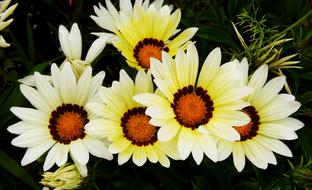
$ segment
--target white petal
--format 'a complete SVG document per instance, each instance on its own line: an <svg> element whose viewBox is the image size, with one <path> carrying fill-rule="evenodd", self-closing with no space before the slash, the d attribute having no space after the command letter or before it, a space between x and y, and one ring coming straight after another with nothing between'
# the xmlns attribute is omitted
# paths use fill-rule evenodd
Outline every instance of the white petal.
<svg viewBox="0 0 312 190"><path fill-rule="evenodd" d="M200 145L202 150L203 150L207 157L211 159L213 162L217 162L218 158L218 151L216 143L210 135L207 135L206 134L198 136L199 142Z"/></svg>
<svg viewBox="0 0 312 190"><path fill-rule="evenodd" d="M250 161L256 166L259 168L264 169L266 169L268 165L268 163L263 154L264 153L260 151L261 149L259 145L251 140L242 143L242 144L245 154Z"/></svg>
<svg viewBox="0 0 312 190"><path fill-rule="evenodd" d="M144 150L149 161L153 163L156 163L158 160L157 154L155 152L153 147L151 146L145 146L144 149L146 150Z"/></svg>
<svg viewBox="0 0 312 190"><path fill-rule="evenodd" d="M42 155L55 144L55 141L51 139L50 140L46 140L46 141L36 146L35 146L28 148L21 162L21 165L24 166L29 164L30 163L31 163L37 159Z"/></svg>
<svg viewBox="0 0 312 190"><path fill-rule="evenodd" d="M134 149L133 146L130 146L118 154L118 164L121 165L128 161L133 153L134 150L132 149Z"/></svg>
<svg viewBox="0 0 312 190"><path fill-rule="evenodd" d="M36 146L44 142L49 139L51 139L51 134L50 134L48 129L46 128L37 128L39 129L34 129L25 132L20 135L12 140L12 145L19 147L31 147Z"/></svg>
<svg viewBox="0 0 312 190"><path fill-rule="evenodd" d="M26 132L30 130L42 128L47 128L47 125L38 125L29 123L22 121L19 122L14 124L8 127L7 129L10 133L17 134L21 134Z"/></svg>
<svg viewBox="0 0 312 190"><path fill-rule="evenodd" d="M92 71L91 67L86 67L84 71L80 77L78 81L77 88L77 90L75 102L79 105L85 105L87 101L90 97L91 79L92 75Z"/></svg>
<svg viewBox="0 0 312 190"><path fill-rule="evenodd" d="M284 143L279 140L271 138L258 134L254 139L260 144L268 149L277 153L284 156L291 157L292 157L292 155L291 151Z"/></svg>
<svg viewBox="0 0 312 190"><path fill-rule="evenodd" d="M181 127L180 126L177 122L178 121L172 120L166 124L165 125L165 126L160 127L160 128L157 134L158 140L162 141L166 141L170 140L176 136L176 135L179 131Z"/></svg>
<svg viewBox="0 0 312 190"><path fill-rule="evenodd" d="M73 159L78 160L76 161L82 165L86 165L88 163L89 159L89 153L87 148L85 144L81 139L78 139L70 143L70 152Z"/></svg>
<svg viewBox="0 0 312 190"><path fill-rule="evenodd" d="M198 142L199 140L196 136L196 132L194 135L194 138L195 136L194 141L192 149L192 155L197 165L199 165L201 162L203 158L203 151L200 146L200 143Z"/></svg>
<svg viewBox="0 0 312 190"><path fill-rule="evenodd" d="M77 86L76 79L76 78L72 70L70 63L65 63L62 69L62 72L60 78L61 83L60 84L60 92L62 99L64 103L77 103L73 101L75 101L75 97L77 92L76 89L77 89L76 84Z"/></svg>
<svg viewBox="0 0 312 190"><path fill-rule="evenodd" d="M73 57L70 49L70 45L68 41L69 32L68 31L63 25L60 25L59 28L58 32L59 40L61 47L66 57L69 57L67 58L72 59Z"/></svg>
<svg viewBox="0 0 312 190"><path fill-rule="evenodd" d="M265 83L267 79L268 73L268 67L267 65L263 65L257 69L252 75L249 81L248 86L252 87L257 91L261 89Z"/></svg>
<svg viewBox="0 0 312 190"><path fill-rule="evenodd" d="M200 72L198 79L198 85L196 85L202 87L205 89L212 81L215 77L218 72L221 62L221 52L220 48L216 48L212 51L211 51L205 60Z"/></svg>
<svg viewBox="0 0 312 190"><path fill-rule="evenodd" d="M86 133L92 136L100 138L106 137L112 135L117 135L121 133L122 128L120 127L120 123L106 119L97 118L99 119L94 119L89 122L85 127L85 129Z"/></svg>
<svg viewBox="0 0 312 190"><path fill-rule="evenodd" d="M169 168L170 164L170 161L166 155L156 148L154 149L158 157L158 160L160 164L164 167Z"/></svg>
<svg viewBox="0 0 312 190"><path fill-rule="evenodd" d="M46 101L38 92L38 91L33 88L23 84L20 85L20 90L22 93L32 105L36 108L41 111L46 112L50 114L54 108L55 107L50 107L50 106Z"/></svg>
<svg viewBox="0 0 312 190"><path fill-rule="evenodd" d="M161 105L168 105L169 107L170 102L168 100L161 96L155 94L149 93L142 93L137 95L136 95L132 98L136 101L146 106Z"/></svg>
<svg viewBox="0 0 312 190"><path fill-rule="evenodd" d="M161 119L172 119L176 116L175 115L171 107L162 105L152 105L154 106L150 106L146 109L145 113L150 116L154 118Z"/></svg>
<svg viewBox="0 0 312 190"><path fill-rule="evenodd" d="M74 23L71 28L70 32L67 39L69 44L73 60L74 59L79 60L81 59L82 47L82 43L81 34L78 25L75 23Z"/></svg>
<svg viewBox="0 0 312 190"><path fill-rule="evenodd" d="M87 177L88 173L88 171L86 165L84 165L80 164L77 160L74 159L72 155L71 156L78 170L81 175L81 176L86 177Z"/></svg>
<svg viewBox="0 0 312 190"><path fill-rule="evenodd" d="M43 166L43 170L46 171L50 169L55 163L55 152L53 148L55 147L53 146L48 153L45 159L44 165Z"/></svg>
<svg viewBox="0 0 312 190"><path fill-rule="evenodd" d="M56 153L57 151L56 155L56 159L55 157L56 163L59 167L63 165L67 162L68 158L68 154L69 152L70 146L66 144L57 143L54 147L56 147L57 148Z"/></svg>
<svg viewBox="0 0 312 190"><path fill-rule="evenodd" d="M304 126L304 123L297 119L290 117L289 117L279 120L273 122L281 125L286 126L290 128L295 131L296 131L300 129Z"/></svg>
<svg viewBox="0 0 312 190"><path fill-rule="evenodd" d="M258 109L260 109L264 106L270 103L277 95L280 92L284 85L286 81L286 80L285 76L280 76L272 79L268 82L266 84L258 93L257 95L256 93L250 101L251 104Z"/></svg>
<svg viewBox="0 0 312 190"><path fill-rule="evenodd" d="M238 143L234 143L233 148L233 158L234 164L237 170L240 172L242 171L245 165L245 156L243 148L240 142L236 142Z"/></svg>
<svg viewBox="0 0 312 190"><path fill-rule="evenodd" d="M261 123L257 132L264 135L274 138L288 140L293 140L298 138L298 137L295 132L291 129L287 127L278 124L272 123Z"/></svg>
<svg viewBox="0 0 312 190"><path fill-rule="evenodd" d="M136 149L135 147L133 154L132 159L134 163L138 166L141 166L146 162L147 158L145 153L143 149L139 147L137 147Z"/></svg>
<svg viewBox="0 0 312 190"><path fill-rule="evenodd" d="M93 139L89 137L84 138L85 144L87 146L88 150L91 154L100 158L104 158L108 160L112 160L113 158L112 154L108 152L108 148L106 147L105 143L99 140Z"/></svg>
<svg viewBox="0 0 312 190"><path fill-rule="evenodd" d="M214 106L219 107L217 106L225 105L227 104L235 101L241 99L247 95L253 92L253 89L249 87L241 87L239 88L235 88L229 91L228 91L221 96L214 100L213 99L214 105Z"/></svg>
<svg viewBox="0 0 312 190"><path fill-rule="evenodd" d="M36 72L34 74L37 90L38 89L39 94L45 97L46 101L50 106L50 107L54 108L58 107L61 103L61 100L59 95L55 88L52 87L49 81L46 80L40 73ZM55 85L54 83L53 85Z"/></svg>
<svg viewBox="0 0 312 190"><path fill-rule="evenodd" d="M207 126L208 126L209 131L214 134L220 138L224 139L225 140L231 141L235 141L240 139L240 136L238 132L232 127L224 124L220 122L211 122L213 121L209 122Z"/></svg>
<svg viewBox="0 0 312 190"><path fill-rule="evenodd" d="M130 147L131 143L132 142L128 140L124 137L121 137L111 144L110 144L109 148L109 152L113 153L113 154L122 152L128 148Z"/></svg>
<svg viewBox="0 0 312 190"><path fill-rule="evenodd" d="M218 161L222 161L229 157L232 152L234 143L233 142L221 140L219 144L218 145Z"/></svg>
<svg viewBox="0 0 312 190"><path fill-rule="evenodd" d="M105 48L107 41L107 37L103 36L104 37L100 37L94 41L89 49L85 59L88 63L92 63L103 50Z"/></svg>
<svg viewBox="0 0 312 190"><path fill-rule="evenodd" d="M190 129L182 127L179 134L178 141L178 151L182 160L184 160L188 157L192 150L194 138L193 135L193 131Z"/></svg>
<svg viewBox="0 0 312 190"><path fill-rule="evenodd" d="M140 70L137 74L135 80L135 94L144 93L153 92L153 84L151 74L149 70L146 74L144 70Z"/></svg>
<svg viewBox="0 0 312 190"><path fill-rule="evenodd" d="M268 105L264 107L258 111L260 118L260 120L261 122L278 120L283 119L287 117L298 110L299 109L301 105L300 103L296 101L284 102L275 102L273 101Z"/></svg>
<svg viewBox="0 0 312 190"><path fill-rule="evenodd" d="M48 115L38 110L29 108L15 107L11 107L10 111L15 115L22 120L26 122L35 124L36 125L48 125L49 117Z"/></svg>

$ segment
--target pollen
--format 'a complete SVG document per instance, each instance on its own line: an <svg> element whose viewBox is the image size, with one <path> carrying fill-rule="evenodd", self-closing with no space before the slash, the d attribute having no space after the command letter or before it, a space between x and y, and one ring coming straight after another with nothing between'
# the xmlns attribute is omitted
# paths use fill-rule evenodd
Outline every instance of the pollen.
<svg viewBox="0 0 312 190"><path fill-rule="evenodd" d="M157 128L149 123L150 117L146 115L145 114L145 109L147 109L142 107L138 107L127 111L124 115L121 120L121 126L123 127L123 131L126 138L132 142L132 144L139 146L144 146L155 143L157 140L157 134L158 128Z"/></svg>
<svg viewBox="0 0 312 190"><path fill-rule="evenodd" d="M247 124L242 126L233 126L234 129L239 133L241 138L239 141L244 141L248 139L251 139L257 135L257 130L258 132L260 122L260 118L257 111L256 110L253 106L249 106L241 110L244 113L249 116L251 121Z"/></svg>
<svg viewBox="0 0 312 190"><path fill-rule="evenodd" d="M145 69L149 69L150 67L150 59L151 57L161 60L161 51L163 50L168 52L168 47L164 47L164 42L161 40L159 40L151 38L145 38L145 39L139 42L135 47L133 56L134 56L140 66Z"/></svg>
<svg viewBox="0 0 312 190"><path fill-rule="evenodd" d="M68 144L72 141L77 140L78 138L82 139L85 137L84 128L84 127L89 121L87 117L87 113L82 106L75 105L69 104L63 104L56 109L56 110L51 113L51 117L49 121L49 127L51 136L52 135L53 139L59 142L64 144Z"/></svg>
<svg viewBox="0 0 312 190"><path fill-rule="evenodd" d="M194 90L194 87L190 85L190 86L182 88L178 92L174 94L174 100L171 106L173 109L177 120L182 126L193 129L193 130L199 127L199 125L206 124L212 116L213 109L213 103L210 99L210 97L205 90L199 87Z"/></svg>

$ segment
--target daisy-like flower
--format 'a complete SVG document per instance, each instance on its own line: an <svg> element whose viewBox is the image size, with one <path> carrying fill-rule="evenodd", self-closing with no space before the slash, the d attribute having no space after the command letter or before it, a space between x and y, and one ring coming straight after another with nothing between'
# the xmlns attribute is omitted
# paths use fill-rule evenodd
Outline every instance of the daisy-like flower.
<svg viewBox="0 0 312 190"><path fill-rule="evenodd" d="M81 33L77 24L75 22L72 26L70 31L69 31L62 25L59 26L59 39L61 47L66 57L66 58L64 62L69 62L72 64L73 70L76 76L80 76L80 75L88 65L89 67L90 65L102 51L104 48L106 44L107 39L108 38L103 36L94 41L91 46L87 53L85 60L81 60L82 48L82 40Z"/></svg>
<svg viewBox="0 0 312 190"><path fill-rule="evenodd" d="M10 5L11 0L2 0L4 1L0 1L0 31L4 29L8 26L13 22L13 19L6 20L14 11L16 8L18 4L17 3L13 5L8 8L9 3ZM6 42L2 35L0 35L0 47L9 47L10 45L10 44Z"/></svg>
<svg viewBox="0 0 312 190"><path fill-rule="evenodd" d="M92 120L87 124L86 129L87 133L95 137L106 137L111 143L109 146L109 151L114 154L118 154L118 164L120 165L128 161L132 155L133 162L138 166L141 166L148 160L153 163L158 162L165 167L170 167L170 161L167 156L177 160L178 158L175 139L167 142L160 142L157 137L157 132L159 128L157 125L150 124L150 117L145 114L146 107L136 102L132 99L135 94L142 93L153 93L153 85L150 72L146 73L141 69L136 76L134 83L124 70L121 70L119 82L114 81L111 88L99 87L99 93L103 103L96 102L87 104L87 107L96 115L102 118Z"/></svg>
<svg viewBox="0 0 312 190"><path fill-rule="evenodd" d="M219 139L218 147L219 153L219 161L224 160L232 153L235 167L238 171L242 171L245 165L245 156L258 168L266 169L269 164L276 164L276 159L273 152L289 157L293 156L290 150L281 140L292 140L297 138L295 131L303 127L304 124L300 121L289 116L300 108L300 103L296 101L293 95L279 93L283 87L286 81L285 76L280 76L272 79L266 83L268 74L268 66L264 65L257 69L248 81L248 64L245 58L240 64L236 59L237 70L241 71L241 79L239 84L244 86L247 85L250 87L254 88L254 92L243 99L251 104L240 111L244 113L250 118L250 122L245 125L233 125L233 128L239 132L240 139L234 142L230 142L225 140Z"/></svg>
<svg viewBox="0 0 312 190"><path fill-rule="evenodd" d="M231 126L247 124L249 122L249 118L239 110L248 105L240 99L250 93L252 89L248 87L243 87L235 88L237 73L233 71L231 63L227 63L221 66L221 52L219 48L214 49L207 57L197 78L199 64L198 61L198 54L195 46L191 43L188 47L186 53L180 49L177 54L174 61L165 51L162 56L163 63L155 59L151 59L151 72L155 78L154 82L163 95L143 93L134 97L135 100L147 106L146 112L151 118L150 123L156 125L160 125L157 136L160 141L166 141L176 137L178 138L178 151L181 159L186 159L191 152L196 163L200 164L203 158L203 152L213 161L217 161L217 146L211 134L232 141L239 140L239 133Z"/></svg>
<svg viewBox="0 0 312 190"><path fill-rule="evenodd" d="M181 18L181 12L179 8L171 14L172 8L174 6L163 5L163 0L156 0L149 5L149 0L141 1L143 0L136 0L133 6L130 0L119 0L120 9L119 13L110 1L111 0L106 0L106 9L100 3L98 7L94 6L94 9L97 16L91 16L92 19L101 27L106 30L113 32L115 35L117 40L113 40L113 45L118 49L127 60L128 65L137 69L150 69L150 57L153 57L157 59L161 59L161 52L166 50L172 57L176 54L179 47L186 47L187 42L193 37L197 30L195 27L186 29L172 40L168 40L180 31L177 28ZM107 35L112 33L94 33L100 35Z"/></svg>
<svg viewBox="0 0 312 190"><path fill-rule="evenodd" d="M54 63L51 67L51 72L52 84L38 72L34 72L34 78L36 83L35 88L22 84L19 86L22 93L35 108L15 107L10 108L12 113L22 120L19 122L8 127L8 132L20 135L12 140L12 145L23 148L27 148L26 152L21 162L22 166L26 165L34 161L48 151L43 167L44 171L50 169L55 163L59 166L64 165L68 159L68 153L83 176L87 176L87 170L86 165L89 159L89 153L95 156L110 160L114 157L108 151L105 142L89 135L85 130L85 126L89 121L95 117L85 106L88 101L95 101L97 89L101 85L105 75L102 71L92 78L92 71L91 67L87 67L82 74L80 78L76 78L69 63L65 63L61 70Z"/></svg>

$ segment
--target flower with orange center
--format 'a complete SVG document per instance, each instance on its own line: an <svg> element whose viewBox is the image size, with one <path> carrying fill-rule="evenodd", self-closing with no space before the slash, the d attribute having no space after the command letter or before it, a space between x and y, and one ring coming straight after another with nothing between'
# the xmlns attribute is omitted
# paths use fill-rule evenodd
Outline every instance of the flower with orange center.
<svg viewBox="0 0 312 190"><path fill-rule="evenodd" d="M150 68L150 57L161 60L161 52L166 51L172 56L176 55L178 48L184 48L189 40L193 37L197 30L195 27L187 29L174 38L170 39L172 36L176 35L178 31L177 27L181 18L181 11L178 9L171 14L172 6L164 5L162 0L156 0L150 4L148 0L142 1L136 0L133 6L130 0L119 0L120 9L119 13L117 10L109 0L106 0L106 8L99 4L99 7L94 6L94 10L97 16L90 16L100 27L113 33L94 33L97 35L107 37L122 54L127 60L128 65L139 70Z"/></svg>
<svg viewBox="0 0 312 190"><path fill-rule="evenodd" d="M36 109L31 108L13 107L10 109L21 121L8 127L9 132L20 135L12 140L12 144L19 147L28 148L21 162L23 166L32 162L48 151L43 167L44 171L50 169L55 163L59 166L63 165L68 161L68 152L83 176L87 176L87 170L86 165L89 159L89 153L95 156L110 160L114 157L108 151L104 141L89 135L85 129L86 124L92 119L95 118L86 107L87 101L95 101L97 89L102 83L104 78L104 72L101 72L92 78L92 67L87 67L78 79L74 74L70 63L65 63L60 70L54 63L51 67L51 81L44 77L38 72L34 73L35 88L23 84L19 87L22 93Z"/></svg>
<svg viewBox="0 0 312 190"><path fill-rule="evenodd" d="M274 78L267 82L268 70L268 66L264 65L258 68L251 76L248 81L248 63L245 58L240 64L236 59L232 64L236 66L235 70L240 74L238 85L253 87L254 91L243 99L251 104L250 105L240 110L250 118L250 122L246 125L233 125L233 128L238 131L241 139L232 142L222 139L218 139L218 148L219 152L218 159L220 161L225 159L232 153L235 167L238 171L242 171L245 165L245 156L258 168L266 169L269 164L276 164L277 162L273 152L289 157L293 156L290 150L281 140L292 140L297 138L295 131L303 127L303 123L296 119L288 117L293 113L300 108L300 103L296 101L294 96L287 94L279 94L283 87L286 81L284 76Z"/></svg>
<svg viewBox="0 0 312 190"><path fill-rule="evenodd" d="M176 144L176 139L166 142L159 141L157 137L157 133L159 129L158 125L151 124L151 118L146 113L146 107L136 102L132 99L137 93L153 93L153 85L150 72L139 71L135 79L134 83L124 70L121 70L119 82L114 81L111 88L100 87L99 91L102 101L101 103L95 102L88 103L87 106L94 114L100 117L89 122L86 127L86 131L93 136L101 138L106 137L111 143L109 147L109 151L114 154L118 154L118 162L120 165L128 161L132 155L133 162L140 167L148 160L153 163L158 162L165 167L170 167L170 161L168 157L175 159L179 158L177 153Z"/></svg>
<svg viewBox="0 0 312 190"><path fill-rule="evenodd" d="M151 117L150 123L154 125L159 125L160 127L157 133L158 140L165 142L178 137L178 151L181 158L186 159L192 153L193 157L197 164L200 164L205 153L212 161L217 161L217 146L212 135L231 141L239 140L239 133L231 126L245 125L250 121L249 117L239 110L248 105L240 99L250 93L252 89L248 87L243 87L235 88L235 83L237 80L237 73L233 71L231 62L220 66L221 60L221 53L218 47L210 53L204 63L198 77L198 55L195 46L191 43L187 48L186 54L181 48L174 59L167 53L163 51L162 56L162 62L156 59L151 59L151 72L155 78L154 81L157 87L159 93L155 94L149 93L142 93L133 98L138 102L147 106L146 114Z"/></svg>

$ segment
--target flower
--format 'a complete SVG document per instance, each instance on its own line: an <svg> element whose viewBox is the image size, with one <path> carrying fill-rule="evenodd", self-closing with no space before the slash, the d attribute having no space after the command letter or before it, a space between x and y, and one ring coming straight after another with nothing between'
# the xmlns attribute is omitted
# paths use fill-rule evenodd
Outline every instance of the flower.
<svg viewBox="0 0 312 190"><path fill-rule="evenodd" d="M160 141L167 141L177 136L178 140L178 151L181 159L186 159L191 152L196 163L200 164L203 158L203 152L213 161L217 161L217 149L216 144L211 134L232 141L239 139L239 133L232 128L233 125L243 125L249 122L249 118L239 110L248 105L240 99L250 93L252 89L248 87L244 87L236 88L235 85L237 72L233 72L232 63L227 63L221 66L221 52L219 48L214 49L207 57L197 78L199 64L197 51L195 46L191 43L187 48L187 53L180 49L177 54L174 60L164 51L162 55L162 64L159 60L151 59L151 72L155 78L154 81L162 95L157 94L145 93L139 94L133 98L142 104L147 106L146 113L152 118L150 123L160 125L157 136Z"/></svg>
<svg viewBox="0 0 312 190"><path fill-rule="evenodd" d="M179 47L186 47L187 42L192 38L197 31L197 28L193 27L185 30L173 39L169 40L172 36L177 34L179 30L177 27L181 18L181 12L179 8L171 14L172 6L163 5L163 0L156 0L150 4L148 0L143 1L141 0L136 0L133 7L130 0L119 0L120 9L119 13L110 1L111 0L106 0L106 9L100 3L98 7L94 6L94 10L97 16L90 16L99 26L106 30L113 32L115 37L118 40L113 40L113 44L122 54L127 60L128 65L137 69L150 69L150 56L161 60L161 54L162 50L168 52L171 56L175 55ZM110 34L112 33L94 33L100 36Z"/></svg>
<svg viewBox="0 0 312 190"><path fill-rule="evenodd" d="M4 1L0 1L0 31L4 29L13 22L13 19L6 20L14 11L18 4L19 3L17 3L13 5L8 8L7 8L11 1L12 0L2 0ZM0 47L9 47L10 45L10 44L6 42L2 35L0 35Z"/></svg>
<svg viewBox="0 0 312 190"><path fill-rule="evenodd" d="M62 25L59 26L59 39L61 47L66 57L66 58L61 66L62 69L64 63L68 62L71 63L73 71L77 78L82 74L85 68L91 64L102 51L106 45L107 37L100 37L92 43L90 48L87 53L85 60L81 60L82 48L82 39L80 31L78 26L75 22L69 31ZM20 82L27 85L31 86L35 86L35 80L33 75L30 75L18 80ZM51 76L47 75L43 75L48 81L52 81Z"/></svg>
<svg viewBox="0 0 312 190"><path fill-rule="evenodd" d="M250 117L251 121L245 125L233 125L233 128L238 131L240 135L240 139L234 142L219 139L218 147L219 153L219 161L224 160L232 153L235 167L238 171L242 171L245 165L245 155L256 167L264 169L267 168L268 164L276 164L276 159L273 152L289 157L293 156L290 150L281 140L292 140L297 138L295 131L303 127L304 124L295 118L287 117L299 109L300 103L296 101L294 95L284 94L285 93L279 94L286 81L285 76L275 77L266 83L268 74L268 66L264 65L258 68L248 81L248 63L245 58L240 64L236 59L235 62L237 68L241 73L240 85L247 85L255 90L243 99L251 104L241 110L241 111Z"/></svg>
<svg viewBox="0 0 312 190"><path fill-rule="evenodd" d="M8 132L20 135L12 140L12 145L19 147L28 148L21 162L23 166L32 162L48 151L43 167L44 171L50 169L55 163L60 167L68 161L68 152L83 176L87 176L86 165L89 159L89 153L95 156L111 160L113 157L107 150L105 142L90 136L85 130L85 126L89 121L95 117L85 106L87 102L97 98L96 93L97 88L102 84L105 74L104 72L100 72L96 76L92 77L92 71L91 67L87 67L78 80L76 78L69 63L65 63L61 70L54 63L51 67L51 72L52 84L38 72L33 73L36 84L35 88L22 84L19 86L22 93L35 108L13 107L9 110L23 121L21 121L8 127Z"/></svg>
<svg viewBox="0 0 312 190"><path fill-rule="evenodd" d="M167 156L178 160L178 155L176 149L176 143L175 139L167 142L162 142L158 141L157 136L158 126L149 123L150 117L145 114L146 107L134 101L132 97L138 93L153 92L153 85L150 72L146 73L141 69L136 76L134 83L124 70L121 69L119 82L114 81L111 88L99 87L99 93L103 102L98 102L88 103L87 106L94 114L101 117L90 121L85 130L91 135L95 137L107 137L111 143L109 146L109 151L114 154L118 154L118 164L120 165L128 161L132 155L133 162L138 166L141 166L148 160L153 163L158 162L165 167L169 167L170 161Z"/></svg>
<svg viewBox="0 0 312 190"><path fill-rule="evenodd" d="M44 185L46 186L44 187L50 187L55 189L53 190L71 190L79 187L82 182L83 182L83 178L80 174L75 165L76 164L65 164L59 168L54 172L44 172L42 176L43 176L42 180L39 182ZM48 189L50 188L46 188L44 189Z"/></svg>
<svg viewBox="0 0 312 190"><path fill-rule="evenodd" d="M77 24L75 22L72 26L70 31L69 31L62 25L59 26L59 39L61 47L66 57L65 61L63 62L70 62L72 65L74 73L77 77L83 72L85 68L91 64L102 51L104 48L106 44L107 38L105 37L100 37L92 43L91 47L90 48L87 53L85 60L81 60L82 48L82 40L81 33Z"/></svg>

